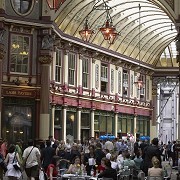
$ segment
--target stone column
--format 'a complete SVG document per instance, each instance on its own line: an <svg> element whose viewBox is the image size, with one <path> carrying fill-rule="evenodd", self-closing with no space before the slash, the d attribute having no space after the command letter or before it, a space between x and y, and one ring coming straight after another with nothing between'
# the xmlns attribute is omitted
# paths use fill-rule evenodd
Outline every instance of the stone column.
<svg viewBox="0 0 180 180"><path fill-rule="evenodd" d="M1 34L0 43L0 137L1 139L2 127L1 123L2 119L1 117L2 107L2 76L3 78L2 74L2 70L3 66L2 68L2 63L4 59L4 55L5 53L3 41L4 29L0 29L0 36Z"/></svg>
<svg viewBox="0 0 180 180"><path fill-rule="evenodd" d="M55 112L55 104L52 104L51 107L51 115L50 128L50 136L51 134L54 138L54 126Z"/></svg>
<svg viewBox="0 0 180 180"><path fill-rule="evenodd" d="M116 138L117 136L117 131L118 117L118 113L115 113L115 117L114 126L114 134Z"/></svg>
<svg viewBox="0 0 180 180"><path fill-rule="evenodd" d="M158 138L161 132L160 131L160 129L161 118L160 111L160 87L158 87L157 92L157 97L156 95L157 99L156 97L157 102L156 115L156 131L157 133L156 135Z"/></svg>
<svg viewBox="0 0 180 180"><path fill-rule="evenodd" d="M77 140L81 140L81 110L80 107L77 111Z"/></svg>
<svg viewBox="0 0 180 180"><path fill-rule="evenodd" d="M137 134L137 115L135 113L134 118L134 138L136 142Z"/></svg>
<svg viewBox="0 0 180 180"><path fill-rule="evenodd" d="M2 130L1 122L2 120L1 116L2 108L2 91L1 93L2 89L2 62L4 58L4 45L0 43L0 129ZM1 131L0 133L0 139L1 137Z"/></svg>
<svg viewBox="0 0 180 180"><path fill-rule="evenodd" d="M65 106L64 105L62 112L63 112L62 123L62 139L65 143L66 141L66 124L67 110Z"/></svg>
<svg viewBox="0 0 180 180"><path fill-rule="evenodd" d="M49 118L50 120L49 109L49 94L50 76L50 64L52 61L52 56L48 54L41 54L39 58L39 62L41 63L41 79L40 104L40 115L39 132L39 138L42 139L47 139L50 134L49 133L50 129L50 125Z"/></svg>
<svg viewBox="0 0 180 180"><path fill-rule="evenodd" d="M180 132L180 130L178 129L179 128L179 118L180 116L179 116L179 106L180 106L180 100L179 100L179 95L176 96L176 108L177 109L176 112L177 112L176 117L177 119L176 119L176 137L177 137L177 139L179 139L178 135L179 135ZM179 116L179 117L178 117Z"/></svg>
<svg viewBox="0 0 180 180"><path fill-rule="evenodd" d="M94 110L92 110L91 113L91 133L90 131L91 137L94 137Z"/></svg>
<svg viewBox="0 0 180 180"><path fill-rule="evenodd" d="M179 25L178 30L179 33L178 33L176 45L177 55L176 60L177 58L177 62L179 65L179 71L178 75L179 79L179 94L178 92L179 100L179 104L180 102L180 27ZM176 129L180 129L180 105L178 104L177 108L178 114L177 118L178 124L177 123L178 128ZM180 141L180 130L178 130L178 134L177 139L179 139ZM180 11L178 7L180 6L180 3L178 0L179 5L178 3L179 6L176 6L176 8Z"/></svg>
<svg viewBox="0 0 180 180"><path fill-rule="evenodd" d="M152 122L152 126L156 126L156 122L157 112L157 86L153 86L152 89L152 103L153 109Z"/></svg>

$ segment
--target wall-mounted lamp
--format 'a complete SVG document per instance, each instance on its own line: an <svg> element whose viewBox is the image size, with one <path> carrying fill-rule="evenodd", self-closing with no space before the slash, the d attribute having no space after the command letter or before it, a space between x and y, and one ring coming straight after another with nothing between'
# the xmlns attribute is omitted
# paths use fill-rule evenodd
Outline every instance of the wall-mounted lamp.
<svg viewBox="0 0 180 180"><path fill-rule="evenodd" d="M27 82L26 82L28 86L32 86L32 84L31 79L32 81L31 77L29 77Z"/></svg>
<svg viewBox="0 0 180 180"><path fill-rule="evenodd" d="M21 84L21 80L20 82L19 78L20 77L16 78L17 79L12 81L15 83L15 85L19 86Z"/></svg>

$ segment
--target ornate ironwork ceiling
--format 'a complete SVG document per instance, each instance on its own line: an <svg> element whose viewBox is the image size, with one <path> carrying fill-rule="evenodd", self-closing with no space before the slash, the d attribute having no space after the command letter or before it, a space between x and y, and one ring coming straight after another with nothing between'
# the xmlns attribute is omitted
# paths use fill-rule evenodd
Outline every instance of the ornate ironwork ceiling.
<svg viewBox="0 0 180 180"><path fill-rule="evenodd" d="M93 5L98 2L98 6L102 6L102 0L66 0L60 7L56 12L52 18L62 32L71 36L81 39L79 32L82 28L84 24L87 14L90 27L95 30L95 34L93 36L90 41L92 43L114 51L127 56L155 66L157 65L159 66L162 64L159 61L162 54L168 45L173 42L177 34L177 30L173 21L173 15L169 18L170 14L169 11L165 12L165 7L160 7L160 5L156 4L156 0L108 0L106 1L112 9L110 13L112 17L113 23L120 34L114 44L110 45L107 41L105 41L99 31L99 27L101 27L106 19L106 15L105 11L95 10L91 12ZM140 26L139 28L139 3L141 7ZM176 63L169 63L168 66L177 66ZM141 57L139 60L139 52Z"/></svg>

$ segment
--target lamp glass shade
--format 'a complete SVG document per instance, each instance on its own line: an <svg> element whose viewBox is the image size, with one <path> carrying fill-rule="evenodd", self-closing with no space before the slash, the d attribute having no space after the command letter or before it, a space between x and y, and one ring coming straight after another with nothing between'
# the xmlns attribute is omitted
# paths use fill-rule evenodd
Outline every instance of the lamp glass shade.
<svg viewBox="0 0 180 180"><path fill-rule="evenodd" d="M98 29L101 31L101 32L104 38L104 40L108 40L110 44L113 44L118 35L118 33L117 33L115 28L112 24L112 23L111 21L110 23L108 19L105 24L105 27L102 27Z"/></svg>
<svg viewBox="0 0 180 180"><path fill-rule="evenodd" d="M87 18L84 25L84 29L80 30L79 33L81 37L84 41L88 41L88 43L94 33L94 31L89 29L88 24L88 22Z"/></svg>
<svg viewBox="0 0 180 180"><path fill-rule="evenodd" d="M108 38L109 44L114 44L114 43L117 38L119 34L116 32L111 33L109 35L109 40Z"/></svg>
<svg viewBox="0 0 180 180"><path fill-rule="evenodd" d="M79 33L81 37L84 41L88 41L88 43L94 33L94 31L92 30L86 29L82 29L84 30L79 31Z"/></svg>

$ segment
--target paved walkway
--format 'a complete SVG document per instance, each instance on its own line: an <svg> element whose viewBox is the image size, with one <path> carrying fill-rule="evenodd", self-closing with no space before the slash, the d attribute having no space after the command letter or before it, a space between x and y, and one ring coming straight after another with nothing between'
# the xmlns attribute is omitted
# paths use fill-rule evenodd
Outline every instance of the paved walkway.
<svg viewBox="0 0 180 180"><path fill-rule="evenodd" d="M180 180L180 176L178 179L177 175L178 171L172 168L171 164L170 162L170 165L168 161L163 161L162 163L163 169L165 167L169 176L171 177L171 180ZM27 177L25 172L23 172L23 176L23 180L27 180ZM7 178L3 178L3 180L7 180ZM21 180L22 180L22 178L20 179Z"/></svg>
<svg viewBox="0 0 180 180"><path fill-rule="evenodd" d="M169 165L169 161L163 161L162 163L163 169L165 166L165 170L166 169L168 174L171 178L171 180L180 180L180 176L178 179L177 175L178 171L177 170L172 168L171 163Z"/></svg>

